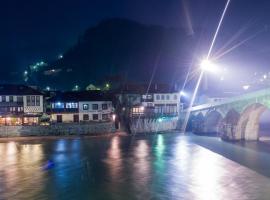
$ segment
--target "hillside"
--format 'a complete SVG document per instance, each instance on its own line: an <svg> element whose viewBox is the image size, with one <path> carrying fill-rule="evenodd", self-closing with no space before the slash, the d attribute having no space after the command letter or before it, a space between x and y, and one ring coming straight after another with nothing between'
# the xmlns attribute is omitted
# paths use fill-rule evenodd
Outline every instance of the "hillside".
<svg viewBox="0 0 270 200"><path fill-rule="evenodd" d="M156 26L143 25L133 21L121 19L112 19L103 21L96 26L90 28L79 38L77 43L63 54L63 58L55 61L48 65L43 71L39 73L37 78L42 86L53 85L62 89L71 89L76 83L82 88L91 83L100 84L107 81L114 82L120 81L135 82L147 82L150 80L152 73L156 70L154 78L154 82L175 83L181 79L181 73L186 66L194 47L192 38L188 37L183 30Z"/></svg>

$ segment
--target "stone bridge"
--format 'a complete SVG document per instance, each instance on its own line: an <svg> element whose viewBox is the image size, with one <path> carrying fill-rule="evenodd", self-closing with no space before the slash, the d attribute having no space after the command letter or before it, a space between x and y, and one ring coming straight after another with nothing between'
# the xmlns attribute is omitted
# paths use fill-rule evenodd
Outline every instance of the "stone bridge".
<svg viewBox="0 0 270 200"><path fill-rule="evenodd" d="M259 120L261 115L266 109L270 108L270 88L269 88L231 98L220 102L209 104L205 104L192 107L188 123L190 128L191 126L193 132L204 133L217 133L223 138L233 140L259 140ZM270 124L270 118L269 121Z"/></svg>

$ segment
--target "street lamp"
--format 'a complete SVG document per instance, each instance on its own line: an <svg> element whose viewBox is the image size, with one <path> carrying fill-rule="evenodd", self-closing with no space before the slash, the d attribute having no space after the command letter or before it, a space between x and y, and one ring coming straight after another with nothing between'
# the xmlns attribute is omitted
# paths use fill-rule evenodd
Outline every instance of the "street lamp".
<svg viewBox="0 0 270 200"><path fill-rule="evenodd" d="M205 59L201 61L200 66L202 70L202 71L217 72L218 70L218 69L217 65L213 63L213 62L208 59Z"/></svg>

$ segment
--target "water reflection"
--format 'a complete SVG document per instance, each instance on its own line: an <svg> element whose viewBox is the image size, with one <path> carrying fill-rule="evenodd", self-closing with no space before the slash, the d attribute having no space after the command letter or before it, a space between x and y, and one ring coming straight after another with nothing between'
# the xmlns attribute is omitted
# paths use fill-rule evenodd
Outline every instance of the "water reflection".
<svg viewBox="0 0 270 200"><path fill-rule="evenodd" d="M157 135L132 139L128 137L120 137L74 140L57 140L37 142L21 143L10 142L6 143L0 143L0 199L102 199L192 199L207 200L212 199L216 200L223 199L269 199L270 191L270 180L241 165L198 145L188 137L180 136L176 134ZM270 162L270 154L259 150L258 155L263 154L264 162ZM51 160L56 166L47 170L43 170L43 165ZM232 149L232 145L218 141L219 147L228 150ZM243 155L243 147L230 150L234 154ZM248 153L243 156L238 157L240 163L242 158L247 159ZM254 159L261 163L254 166L262 166L261 159ZM215 147L210 141L209 146ZM254 151L251 157L256 157ZM250 149L245 150L250 153Z"/></svg>

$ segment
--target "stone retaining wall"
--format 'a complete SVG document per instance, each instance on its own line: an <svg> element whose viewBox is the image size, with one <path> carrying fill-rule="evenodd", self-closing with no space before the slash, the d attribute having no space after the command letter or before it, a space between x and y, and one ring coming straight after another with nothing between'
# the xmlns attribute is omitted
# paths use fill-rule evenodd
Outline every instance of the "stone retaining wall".
<svg viewBox="0 0 270 200"><path fill-rule="evenodd" d="M142 119L133 119L130 124L130 129L132 133L149 133L167 131L176 130L178 118L176 117L170 117L172 118L161 119L163 120L157 119L144 118Z"/></svg>
<svg viewBox="0 0 270 200"><path fill-rule="evenodd" d="M37 136L58 135L94 135L110 133L117 131L115 129L114 123L107 122L105 123L100 123L78 124L73 123L63 124L54 124L46 126L36 125L38 126L0 126L0 137L5 137L26 136Z"/></svg>

